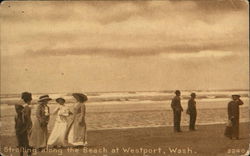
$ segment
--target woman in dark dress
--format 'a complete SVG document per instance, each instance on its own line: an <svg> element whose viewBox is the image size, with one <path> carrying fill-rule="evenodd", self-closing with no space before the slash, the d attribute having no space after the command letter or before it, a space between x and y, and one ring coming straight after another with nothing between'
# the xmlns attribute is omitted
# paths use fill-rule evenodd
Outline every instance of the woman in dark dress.
<svg viewBox="0 0 250 156"><path fill-rule="evenodd" d="M29 145L29 137L31 130L32 126L31 115L31 110L30 106L29 106L32 100L32 94L28 92L23 92L21 96L22 100L22 103L18 104L15 105L16 114L15 119L15 129L17 140L18 146L20 149L20 156L23 156L23 152L24 150L28 152L28 155L31 155L31 149Z"/></svg>
<svg viewBox="0 0 250 156"><path fill-rule="evenodd" d="M231 139L236 138L234 139L239 139L239 119L240 113L239 106L242 105L243 105L243 101L240 99L240 95L232 95L232 102L231 100L228 104L228 120L231 121L231 129L229 129L227 130L231 132L229 134L227 131L227 136Z"/></svg>

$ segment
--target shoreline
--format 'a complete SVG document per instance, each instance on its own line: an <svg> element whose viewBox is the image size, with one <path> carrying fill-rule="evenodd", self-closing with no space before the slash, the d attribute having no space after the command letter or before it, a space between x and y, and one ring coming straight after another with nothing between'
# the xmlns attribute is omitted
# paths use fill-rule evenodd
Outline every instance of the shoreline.
<svg viewBox="0 0 250 156"><path fill-rule="evenodd" d="M58 150L62 152L66 156L76 155L97 156L109 155L114 156L118 155L121 156L143 156L143 153L130 153L134 151L133 150L141 148L148 151L151 149L160 149L166 153L148 153L148 156L189 155L200 156L223 155L239 155L244 154L243 151L247 151L249 143L249 123L240 123L240 140L231 140L224 136L225 125L221 124L205 125L197 125L197 131L188 131L188 126L182 126L183 133L174 133L172 127L156 127L144 128L122 129L98 130L88 131L88 141L89 145L84 148L59 148L57 149L53 148L50 150L54 152L39 152L35 155L42 156L50 156L59 155ZM4 146L1 142L1 151L8 147L12 148L16 148L16 143L15 136L11 136L1 135L1 140L5 141ZM89 153L89 150L103 149L107 149L108 153ZM112 153L111 151L116 148L120 149L119 153ZM178 149L180 153L170 152L169 149L173 150ZM130 147L130 151L127 153L122 150L124 149L128 150ZM12 152L13 156L17 155L19 153ZM193 151L190 153L184 153L189 151ZM87 149L88 153L84 153ZM9 155L8 151L6 155Z"/></svg>
<svg viewBox="0 0 250 156"><path fill-rule="evenodd" d="M88 130L123 129L143 128L160 127L166 127L164 126L171 127L173 124L173 114L171 110L157 111L148 110L146 111L139 111L117 112L103 112L95 113L88 111L86 114L86 121ZM200 125L227 124L227 109L202 109L198 111L197 120L196 124ZM15 123L14 122L14 116L10 115L14 113L13 111L6 111L5 114L9 113L9 115L1 118L1 135L15 135L14 128ZM249 121L249 110L246 106L246 108L241 108L240 121L244 123ZM181 125L186 127L189 123L189 116L182 112L182 118ZM54 124L56 115L52 115L48 126L49 132L53 129ZM35 115L36 114L32 114L32 119L34 122ZM103 110L103 108L98 110Z"/></svg>
<svg viewBox="0 0 250 156"><path fill-rule="evenodd" d="M174 127L171 125L160 125L158 126L143 126L133 127L129 127L113 128L102 128L95 130L92 129L90 130L87 131L98 131L113 130L126 130L135 129L150 128L165 128ZM214 126L218 125L222 125L226 126L227 123L225 122L218 122L214 123L199 123L195 125L200 126L207 126L214 125ZM240 121L240 124L246 124L246 123L250 124L250 121ZM181 127L187 127L190 125L186 124L182 124Z"/></svg>
<svg viewBox="0 0 250 156"><path fill-rule="evenodd" d="M123 127L107 128L92 129L86 130L89 132L107 131L112 130L132 130L136 129L153 128L166 128L173 127L173 125L158 125L154 126L139 126L127 127ZM197 123L196 126L217 126L215 125L222 126L226 126L227 123L225 122L217 122L215 123ZM250 121L240 121L240 124L249 124L250 126ZM6 134L2 135L1 133L0 136L7 136L11 137L15 135ZM186 124L182 124L181 127L184 127L186 128L190 125ZM1 127L1 123L0 125Z"/></svg>

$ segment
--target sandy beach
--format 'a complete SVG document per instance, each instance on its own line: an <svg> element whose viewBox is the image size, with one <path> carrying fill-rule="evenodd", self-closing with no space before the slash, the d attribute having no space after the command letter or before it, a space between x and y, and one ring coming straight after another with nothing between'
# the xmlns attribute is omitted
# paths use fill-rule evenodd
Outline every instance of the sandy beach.
<svg viewBox="0 0 250 156"><path fill-rule="evenodd" d="M117 156L152 156L185 155L196 155L200 156L213 155L239 155L244 154L247 150L249 142L249 108L248 106L249 100L248 96L242 98L245 104L240 107L240 122L241 120L240 134L241 140L230 140L223 135L228 116L227 115L227 105L229 100L230 93L219 92L205 93L206 98L202 97L197 100L197 126L198 130L194 132L189 132L187 126L189 122L189 115L183 112L181 122L183 133L173 133L173 113L170 107L170 99L162 101L160 92L142 92L144 93L133 94L133 96L139 96L137 100L128 96L132 94L120 93L111 93L107 95L100 95L100 101L91 101L86 103L87 112L86 113L86 120L88 132L88 140L89 146L82 148L75 148L69 147L63 148L50 148L46 151L40 152L34 151L33 155L44 156L49 156L64 155L69 156L73 155L100 156L108 156L112 155ZM13 104L1 103L1 110L1 151L7 156L14 156L18 155L15 136L14 123L15 110ZM53 128L56 115L51 114L48 129L50 133ZM32 120L34 121L37 104L31 105L32 111ZM57 106L53 100L48 104L53 112ZM130 100L124 101L112 101L114 97L120 99L127 98ZM185 97L182 102L184 110L188 109ZM73 103L68 100L66 106L72 108ZM147 94L153 94L152 98L157 100L146 100L149 98ZM211 94L219 98L210 97ZM52 95L52 96L57 97L61 95ZM19 98L15 97L16 103ZM96 96L90 98L96 98Z"/></svg>
<svg viewBox="0 0 250 156"><path fill-rule="evenodd" d="M220 124L197 126L198 131L190 132L186 126L182 127L183 131L182 133L173 133L172 127L143 128L112 130L94 130L88 132L88 141L89 145L87 147L75 148L68 147L66 148L48 149L48 151L36 152L32 155L45 156L53 156L60 155L69 156L73 155L100 156L107 156L111 155L118 156L144 156L184 155L207 156L216 155L220 156L235 155L243 155L247 151L249 143L249 123L241 123L240 128L240 140L231 140L223 136L225 126L224 124ZM1 141L5 143L1 145L1 151L7 156L13 155L14 156L19 154L10 150L16 150L16 141L14 136L9 136L1 135Z"/></svg>

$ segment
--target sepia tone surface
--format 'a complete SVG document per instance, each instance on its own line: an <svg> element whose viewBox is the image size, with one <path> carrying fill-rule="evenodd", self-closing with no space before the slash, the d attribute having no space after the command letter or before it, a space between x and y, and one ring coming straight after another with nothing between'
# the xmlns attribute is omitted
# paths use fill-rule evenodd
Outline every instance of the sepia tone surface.
<svg viewBox="0 0 250 156"><path fill-rule="evenodd" d="M1 6L2 23L1 28L1 64L2 81L1 90L5 93L13 92L18 93L24 90L35 92L101 91L159 90L170 89L248 89L248 4L244 1L237 0L229 1L214 0L210 1L201 1L124 1L102 1L70 2L4 2Z"/></svg>
<svg viewBox="0 0 250 156"><path fill-rule="evenodd" d="M249 31L248 14L249 4L243 0L190 0L156 1L110 1L44 1L6 1L1 3L1 140L8 140L1 143L1 153L17 155L14 125L15 110L13 105L20 101L20 95L24 90L33 93L32 110L32 119L34 120L38 97L44 94L49 94L53 99L49 104L51 110L55 109L57 105L54 99L60 97L66 98L66 106L72 108L74 102L71 93L76 92L85 93L89 99L86 105L86 122L88 126L88 150L103 149L96 153L87 152L80 148L57 148L42 152L33 153L37 155L72 155L72 151L77 155L146 155L151 156L170 155L239 155L247 152L249 141L249 42L248 38ZM232 94L239 94L244 103L240 108L240 140L231 140L224 137L225 124L227 120L227 106ZM182 116L181 125L184 132L179 134L172 133L173 115L170 104L175 92L178 88L182 93L181 99L184 110ZM197 92L197 132L188 132L189 117L186 113L187 104L191 92ZM48 127L50 133L53 128L56 117L52 115ZM134 150L125 151L129 147Z"/></svg>

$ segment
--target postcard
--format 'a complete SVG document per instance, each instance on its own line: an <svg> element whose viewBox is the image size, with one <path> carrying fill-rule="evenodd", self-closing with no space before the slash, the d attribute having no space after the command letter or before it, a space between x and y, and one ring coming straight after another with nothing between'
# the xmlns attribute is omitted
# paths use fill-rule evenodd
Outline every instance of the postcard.
<svg viewBox="0 0 250 156"><path fill-rule="evenodd" d="M249 3L245 0L85 0L81 1L1 1L1 65L0 116L1 128L0 132L1 144L0 155L5 156L140 156L231 156L249 155L249 46Z"/></svg>

